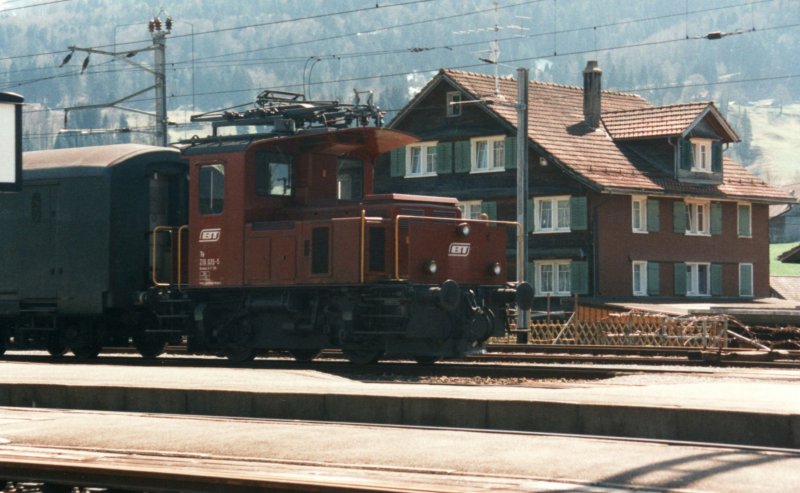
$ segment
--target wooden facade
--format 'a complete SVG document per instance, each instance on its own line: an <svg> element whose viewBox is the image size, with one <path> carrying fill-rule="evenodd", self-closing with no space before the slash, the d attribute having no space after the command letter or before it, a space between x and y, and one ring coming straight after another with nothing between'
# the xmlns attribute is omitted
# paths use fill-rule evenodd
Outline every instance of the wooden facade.
<svg viewBox="0 0 800 493"><path fill-rule="evenodd" d="M759 298L769 296L768 205L792 202L792 198L757 179L739 165L723 157L724 147L739 140L712 102L656 107L634 94L599 91L599 78L591 85L602 102L602 119L595 129L584 101L582 88L532 82L529 88L529 139L528 276L537 293L537 308L560 309L572 305L574 294L609 299ZM515 117L516 80L444 69L392 120L390 127L417 135L422 141L384 156L376 171L376 192L416 193L457 197L466 213L476 214L475 206L493 219L516 220ZM509 262L516 255L509 244ZM475 167L485 162L491 169ZM595 65L592 75L600 77ZM469 102L454 106L453 101Z"/></svg>

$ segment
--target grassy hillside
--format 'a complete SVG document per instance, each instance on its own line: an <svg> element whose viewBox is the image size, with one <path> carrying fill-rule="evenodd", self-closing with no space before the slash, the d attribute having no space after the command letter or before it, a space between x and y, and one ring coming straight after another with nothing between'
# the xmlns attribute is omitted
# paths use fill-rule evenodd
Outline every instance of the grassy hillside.
<svg viewBox="0 0 800 493"><path fill-rule="evenodd" d="M796 264L784 263L777 260L778 256L795 247L798 243L784 243L780 244L770 244L770 275L775 276L800 276L800 264Z"/></svg>
<svg viewBox="0 0 800 493"><path fill-rule="evenodd" d="M748 168L753 173L775 186L780 187L800 183L800 169L797 165L798 159L798 136L800 136L800 104L794 104L781 106L776 105L770 106L748 105L735 107L734 111L746 110L752 125L752 146L759 154L753 165Z"/></svg>

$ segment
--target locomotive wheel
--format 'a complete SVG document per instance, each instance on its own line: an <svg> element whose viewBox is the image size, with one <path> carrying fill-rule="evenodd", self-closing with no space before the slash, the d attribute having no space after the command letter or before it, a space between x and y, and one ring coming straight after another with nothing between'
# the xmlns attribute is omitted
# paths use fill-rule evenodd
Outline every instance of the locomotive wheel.
<svg viewBox="0 0 800 493"><path fill-rule="evenodd" d="M377 363L383 355L383 349L355 348L342 348L344 356L353 364L361 366Z"/></svg>
<svg viewBox="0 0 800 493"><path fill-rule="evenodd" d="M321 352L320 350L312 349L294 349L288 351L291 356L298 362L309 362L314 360Z"/></svg>
<svg viewBox="0 0 800 493"><path fill-rule="evenodd" d="M48 341L46 348L47 352L54 358L59 358L65 355L68 350L67 346L62 343L57 339Z"/></svg>
<svg viewBox="0 0 800 493"><path fill-rule="evenodd" d="M161 337L143 334L134 336L134 345L142 357L146 359L155 359L165 352L167 345L167 341Z"/></svg>
<svg viewBox="0 0 800 493"><path fill-rule="evenodd" d="M223 353L228 360L234 363L241 364L253 361L257 355L257 351L252 348L244 346L234 347L226 349Z"/></svg>
<svg viewBox="0 0 800 493"><path fill-rule="evenodd" d="M419 356L414 356L415 361L420 365L425 366L432 365L437 362L440 358L433 356L421 356L417 355Z"/></svg>

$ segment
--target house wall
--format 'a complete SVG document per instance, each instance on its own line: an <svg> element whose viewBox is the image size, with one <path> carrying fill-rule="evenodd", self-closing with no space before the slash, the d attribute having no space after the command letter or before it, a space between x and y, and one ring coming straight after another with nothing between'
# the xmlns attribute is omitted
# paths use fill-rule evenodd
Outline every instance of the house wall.
<svg viewBox="0 0 800 493"><path fill-rule="evenodd" d="M752 263L754 272L753 281L754 294L756 298L769 296L768 205L752 204L752 238L738 238L737 202L722 202L723 227L721 235L703 236L690 236L673 231L673 204L677 199L659 198L659 232L633 233L631 225L631 196L607 196L594 198L592 208L597 241L597 270L598 282L596 295L611 297L632 297L632 261L660 262L660 297L675 296L674 264L678 262L708 262L722 265L722 297L739 297L739 263Z"/></svg>

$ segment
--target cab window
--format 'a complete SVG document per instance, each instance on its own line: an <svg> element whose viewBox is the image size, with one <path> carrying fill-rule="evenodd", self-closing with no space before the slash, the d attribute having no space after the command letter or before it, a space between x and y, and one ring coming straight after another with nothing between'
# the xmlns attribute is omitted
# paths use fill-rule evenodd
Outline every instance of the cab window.
<svg viewBox="0 0 800 493"><path fill-rule="evenodd" d="M363 191L363 162L359 160L347 159L340 158L337 162L337 199L347 201L356 201L362 199Z"/></svg>
<svg viewBox="0 0 800 493"><path fill-rule="evenodd" d="M291 181L292 173L292 169L291 156L284 155L279 153L269 152L258 152L256 156L255 183L256 189L256 194L260 196L292 196L292 185Z"/></svg>
<svg viewBox="0 0 800 493"><path fill-rule="evenodd" d="M224 207L224 184L225 174L224 165L220 164L208 164L200 166L199 171L199 210L200 214L218 214L222 212Z"/></svg>

